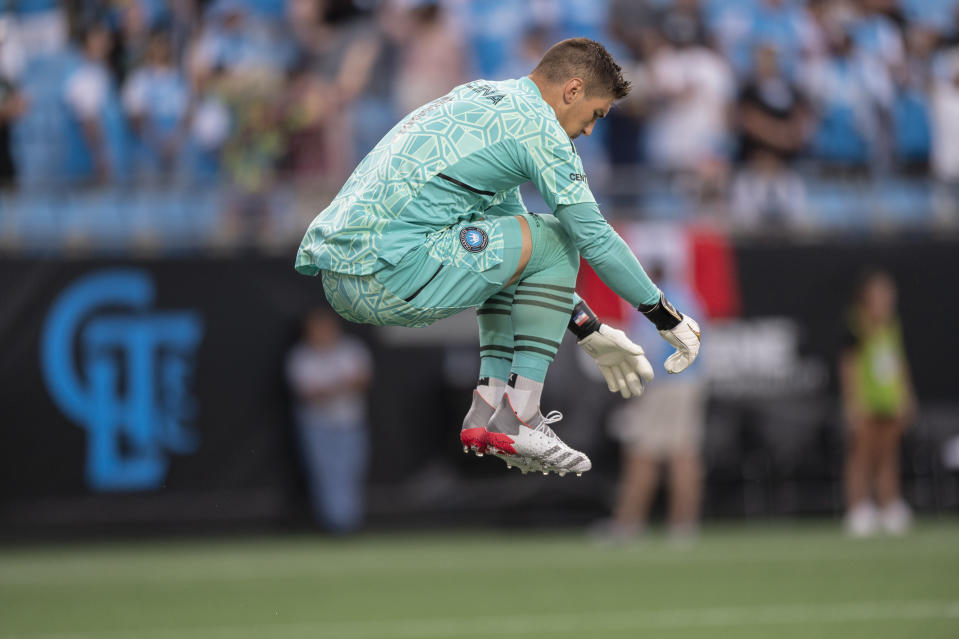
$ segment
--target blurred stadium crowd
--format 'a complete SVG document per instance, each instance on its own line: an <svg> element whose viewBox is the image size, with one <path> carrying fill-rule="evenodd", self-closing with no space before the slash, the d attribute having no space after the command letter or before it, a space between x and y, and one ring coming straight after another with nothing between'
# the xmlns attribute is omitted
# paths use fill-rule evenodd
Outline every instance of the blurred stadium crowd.
<svg viewBox="0 0 959 639"><path fill-rule="evenodd" d="M594 189L608 215L635 219L714 220L733 230L941 227L959 218L959 0L124 0L10 0L0 3L0 232L12 246L74 234L101 242L153 234L168 244L200 237L270 238L287 245L338 187L355 164L400 117L468 79L518 77L527 73L550 44L565 37L584 35L607 43L634 82L634 90L590 140L577 140Z"/></svg>

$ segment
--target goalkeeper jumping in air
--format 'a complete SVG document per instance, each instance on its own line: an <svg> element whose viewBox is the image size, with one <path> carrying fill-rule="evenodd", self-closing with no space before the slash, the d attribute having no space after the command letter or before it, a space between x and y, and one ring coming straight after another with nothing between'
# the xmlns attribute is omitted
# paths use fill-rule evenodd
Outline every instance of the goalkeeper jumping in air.
<svg viewBox="0 0 959 639"><path fill-rule="evenodd" d="M325 294L333 309L348 321L381 325L424 326L467 309L477 308L481 360L479 380L461 431L463 446L479 454L489 451L522 470L579 474L592 468L588 456L567 446L549 427L562 415L540 413L540 398L547 372L567 327L597 362L611 390L627 397L640 394L654 373L642 350L618 330L601 323L574 291L580 255L612 290L647 316L676 350L665 362L667 372L679 373L695 360L701 343L698 324L672 307L598 209L571 138L591 134L594 126L631 87L604 46L586 38L573 38L552 46L529 76L514 80L469 82L411 113L391 130L361 162L329 206L313 220L299 248L294 268L305 275L321 275ZM527 213L518 186L532 180L554 215Z"/></svg>

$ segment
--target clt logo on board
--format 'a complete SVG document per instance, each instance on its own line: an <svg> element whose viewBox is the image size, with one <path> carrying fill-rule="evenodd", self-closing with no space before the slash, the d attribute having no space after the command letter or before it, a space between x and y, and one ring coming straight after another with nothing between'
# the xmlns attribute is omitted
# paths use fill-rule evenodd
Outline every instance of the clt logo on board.
<svg viewBox="0 0 959 639"><path fill-rule="evenodd" d="M97 491L128 491L157 489L162 483L169 467L168 453L187 454L196 451L200 440L189 426L194 416L194 404L189 390L194 368L194 353L203 335L203 322L198 313L184 310L160 310L152 308L155 300L155 286L148 272L136 269L108 269L81 276L61 293L50 308L41 338L41 364L48 389L61 412L88 431L86 466L87 485Z"/></svg>

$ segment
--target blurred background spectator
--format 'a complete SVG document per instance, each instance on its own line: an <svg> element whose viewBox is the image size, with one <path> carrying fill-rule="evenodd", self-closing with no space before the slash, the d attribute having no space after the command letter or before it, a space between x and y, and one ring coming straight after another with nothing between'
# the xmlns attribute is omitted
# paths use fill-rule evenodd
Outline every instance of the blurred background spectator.
<svg viewBox="0 0 959 639"><path fill-rule="evenodd" d="M917 406L900 325L896 313L896 287L891 277L883 271L871 271L863 276L857 287L849 314L839 372L844 413L848 427L848 436L845 475L847 506L846 530L849 534L857 537L870 535L880 528L895 535L908 531L911 519L910 509L902 498L900 483L900 449L903 432L916 417Z"/></svg>
<svg viewBox="0 0 959 639"><path fill-rule="evenodd" d="M694 2L682 2L675 9L665 11L662 17L661 30L653 39L652 52L637 83L645 93L642 97L648 105L647 140L646 155L651 166L676 175L680 178L694 178L688 185L696 199L706 199L721 194L727 174L731 148L730 131L730 114L735 80L727 61L706 44Z"/></svg>
<svg viewBox="0 0 959 639"><path fill-rule="evenodd" d="M343 335L338 317L327 308L312 310L303 321L303 339L290 351L286 365L287 378L294 397L294 415L302 457L306 468L313 511L317 522L334 532L344 533L356 530L362 523L364 507L364 492L368 454L367 391L371 383L372 363L369 351L360 340Z"/></svg>
<svg viewBox="0 0 959 639"><path fill-rule="evenodd" d="M69 133L66 148L67 165L65 172L69 179L79 184L90 183L102 185L111 180L118 180L124 167L121 154L123 122L120 118L114 81L108 65L108 57L114 38L106 24L93 24L79 34L79 57L72 71L67 74L64 90Z"/></svg>
<svg viewBox="0 0 959 639"><path fill-rule="evenodd" d="M133 163L135 174L139 180L150 181L160 178L168 180L172 175L183 141L191 98L187 80L174 62L171 33L158 30L150 36L143 64L129 75L123 90L123 105L131 126L133 135Z"/></svg>
<svg viewBox="0 0 959 639"><path fill-rule="evenodd" d="M22 66L22 52L14 38L14 33L10 20L6 18L0 18L0 189L10 189L16 182L16 168L12 154L12 137L11 133L13 124L24 112L27 105L18 87L18 75Z"/></svg>
<svg viewBox="0 0 959 639"><path fill-rule="evenodd" d="M629 335L635 341L643 346L657 376L640 397L628 400L610 419L609 429L612 437L621 444L622 463L612 518L594 529L601 539L612 541L627 541L642 534L645 530L659 485L664 485L668 494L668 536L679 543L692 541L698 528L703 476L701 453L707 396L705 383L700 373L703 363L699 360L682 375L666 375L661 366L672 352L648 322L636 321L630 326ZM706 317L693 289L680 278L667 276L661 265L653 263L646 268L674 305L693 316ZM709 327L701 324L702 331L708 336Z"/></svg>
<svg viewBox="0 0 959 639"><path fill-rule="evenodd" d="M732 209L737 222L744 227L754 227L758 225L800 225L805 205L805 191L802 181L793 168L795 160L806 142L809 126L808 110L796 86L786 78L780 67L776 48L768 43L756 48L754 69L739 93L737 120L740 132L739 141L740 156L744 164L733 184Z"/></svg>

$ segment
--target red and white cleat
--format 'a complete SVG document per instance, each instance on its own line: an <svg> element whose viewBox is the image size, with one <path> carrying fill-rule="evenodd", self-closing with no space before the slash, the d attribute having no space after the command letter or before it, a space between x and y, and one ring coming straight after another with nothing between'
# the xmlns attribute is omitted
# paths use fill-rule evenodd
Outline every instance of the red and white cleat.
<svg viewBox="0 0 959 639"><path fill-rule="evenodd" d="M551 471L563 476L571 472L578 476L591 469L591 462L585 454L567 446L549 426L563 418L561 413L554 411L545 416L539 413L527 423L520 420L513 410L508 398L504 396L502 402L487 425L487 444L490 452L505 461L509 467L517 466L525 473L531 470L538 470L545 475Z"/></svg>

